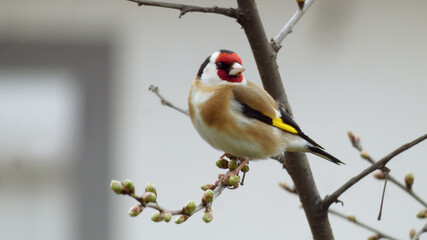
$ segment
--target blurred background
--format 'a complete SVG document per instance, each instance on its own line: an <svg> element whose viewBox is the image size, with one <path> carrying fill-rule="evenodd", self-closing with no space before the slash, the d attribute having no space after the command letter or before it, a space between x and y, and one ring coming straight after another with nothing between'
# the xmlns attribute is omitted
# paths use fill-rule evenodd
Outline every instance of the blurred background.
<svg viewBox="0 0 427 240"><path fill-rule="evenodd" d="M179 11L141 6L122 0L108 1L58 0L18 1L2 0L0 6L0 223L1 239L87 240L148 239L227 239L232 235L244 239L313 239L297 197L280 189L278 182L283 181L291 184L290 177L280 164L272 160L251 162L245 186L233 191L225 191L213 205L214 220L209 224L202 222L200 212L182 225L155 223L150 220L152 210L146 209L139 217L131 218L126 212L137 203L130 198L116 195L109 189L110 180L131 178L134 182L138 193L142 193L146 183L152 181L157 187L159 204L172 209L179 209L189 200L199 200L202 195L199 185L214 182L220 171L214 164L221 153L213 149L200 138L185 115L161 105L156 96L148 91L149 84L157 85L164 96L179 106L186 108L188 90L199 67L205 58L218 49L232 49L242 57L246 78L260 84L256 66L246 38L240 26L232 19L212 14L190 13L178 19ZM347 131L352 130L362 138L362 144L374 159L379 159L401 145L426 133L427 105L426 83L427 55L426 2L388 0L366 1L345 1L323 0L315 3L286 39L278 56L280 70L295 117L304 131L347 165L338 167L315 156L308 156L321 196L328 195L368 165L351 146L347 138ZM407 239L410 227L419 229L426 223L414 217L423 206L392 184L388 184L382 222L377 219L383 182L368 176L341 196L344 206L337 204L333 208L346 214L353 213L356 218L400 239ZM415 174L414 191L426 200L427 168L427 143L422 143L390 161L391 174L401 180L409 170ZM296 10L295 1L258 1L259 11L269 38L274 37ZM334 216L329 216L336 239L366 239L371 233ZM181 3L209 6L235 7L235 3L228 1L182 1Z"/></svg>

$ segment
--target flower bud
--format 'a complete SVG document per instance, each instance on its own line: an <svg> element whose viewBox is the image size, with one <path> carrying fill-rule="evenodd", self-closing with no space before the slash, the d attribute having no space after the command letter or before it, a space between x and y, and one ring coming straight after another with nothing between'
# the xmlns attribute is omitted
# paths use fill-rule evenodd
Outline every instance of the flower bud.
<svg viewBox="0 0 427 240"><path fill-rule="evenodd" d="M305 4L305 0L297 0L297 4L299 8L299 9L303 9Z"/></svg>
<svg viewBox="0 0 427 240"><path fill-rule="evenodd" d="M204 185L203 186L202 184L201 189L205 191L209 189L212 190L214 190L215 189L215 185L210 184L206 184Z"/></svg>
<svg viewBox="0 0 427 240"><path fill-rule="evenodd" d="M375 172L373 176L375 177L373 178L380 179L385 179L385 175L383 171L381 170L377 171L376 174Z"/></svg>
<svg viewBox="0 0 427 240"><path fill-rule="evenodd" d="M424 219L422 218L427 218L427 209L426 209L419 211L417 215L417 218Z"/></svg>
<svg viewBox="0 0 427 240"><path fill-rule="evenodd" d="M176 219L175 222L176 224L180 224L186 221L189 217L188 215L182 215Z"/></svg>
<svg viewBox="0 0 427 240"><path fill-rule="evenodd" d="M242 167L241 171L244 173L248 172L250 169L248 165L246 165Z"/></svg>
<svg viewBox="0 0 427 240"><path fill-rule="evenodd" d="M128 213L131 217L135 217L139 215L142 212L143 208L141 205L136 205L130 209Z"/></svg>
<svg viewBox="0 0 427 240"><path fill-rule="evenodd" d="M151 219L151 220L155 222L159 222L163 220L163 215L160 211L156 211L152 214Z"/></svg>
<svg viewBox="0 0 427 240"><path fill-rule="evenodd" d="M165 222L169 222L170 221L172 217L172 213L170 211L166 210L164 210L163 213L163 218Z"/></svg>
<svg viewBox="0 0 427 240"><path fill-rule="evenodd" d="M368 236L368 240L379 240L380 238L380 236L378 235L373 235L369 237Z"/></svg>
<svg viewBox="0 0 427 240"><path fill-rule="evenodd" d="M126 179L124 182L124 187L125 191L129 193L133 193L135 192L135 188L133 183L130 179Z"/></svg>
<svg viewBox="0 0 427 240"><path fill-rule="evenodd" d="M145 188L145 192L149 192L154 193L157 197L157 192L156 188L155 188L153 183L151 182L147 183L147 184Z"/></svg>
<svg viewBox="0 0 427 240"><path fill-rule="evenodd" d="M416 232L415 228L411 228L409 234L410 239L411 239L415 236L417 232Z"/></svg>
<svg viewBox="0 0 427 240"><path fill-rule="evenodd" d="M228 167L228 160L224 159L220 159L216 161L216 163L217 167L223 169L227 169Z"/></svg>
<svg viewBox="0 0 427 240"><path fill-rule="evenodd" d="M229 170L233 171L234 170L238 167L238 164L236 160L232 160L228 162L228 166Z"/></svg>
<svg viewBox="0 0 427 240"><path fill-rule="evenodd" d="M145 192L142 196L142 198L144 202L144 203L155 202L156 202L157 198L155 194L151 192Z"/></svg>
<svg viewBox="0 0 427 240"><path fill-rule="evenodd" d="M346 216L347 219L352 222L356 222L356 219L354 215L352 214L350 214Z"/></svg>
<svg viewBox="0 0 427 240"><path fill-rule="evenodd" d="M110 184L110 188L117 194L122 194L123 188L123 186L121 182L116 180L112 180Z"/></svg>
<svg viewBox="0 0 427 240"><path fill-rule="evenodd" d="M202 220L203 218L203 222L204 221L207 223L211 222L213 218L213 214L211 209L208 206L204 212Z"/></svg>
<svg viewBox="0 0 427 240"><path fill-rule="evenodd" d="M188 215L192 214L195 210L197 206L195 202L193 201L188 201L184 207L183 208L183 212Z"/></svg>
<svg viewBox="0 0 427 240"><path fill-rule="evenodd" d="M411 190L412 186L414 182L414 175L410 172L406 174L404 179L406 187L409 190Z"/></svg>
<svg viewBox="0 0 427 240"><path fill-rule="evenodd" d="M236 175L231 175L228 180L227 182L228 186L234 186L240 182L240 177Z"/></svg>
<svg viewBox="0 0 427 240"><path fill-rule="evenodd" d="M206 205L212 202L213 201L214 193L212 190L208 189L209 190L206 190L203 196L201 202L202 200L203 205Z"/></svg>

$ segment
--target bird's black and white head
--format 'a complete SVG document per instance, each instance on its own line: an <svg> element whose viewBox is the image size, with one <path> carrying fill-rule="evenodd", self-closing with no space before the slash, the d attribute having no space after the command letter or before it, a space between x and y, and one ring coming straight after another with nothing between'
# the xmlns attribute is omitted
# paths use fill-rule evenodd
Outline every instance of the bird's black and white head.
<svg viewBox="0 0 427 240"><path fill-rule="evenodd" d="M219 50L211 55L204 61L199 70L197 75L203 83L210 85L215 85L225 83L242 83L244 80L242 73L245 70L242 66L242 62L240 56L233 52L228 50Z"/></svg>

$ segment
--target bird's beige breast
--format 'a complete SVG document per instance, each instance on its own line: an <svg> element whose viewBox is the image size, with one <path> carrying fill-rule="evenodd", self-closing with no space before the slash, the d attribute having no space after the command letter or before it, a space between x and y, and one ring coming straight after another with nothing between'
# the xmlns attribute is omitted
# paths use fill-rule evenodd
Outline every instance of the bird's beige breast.
<svg viewBox="0 0 427 240"><path fill-rule="evenodd" d="M245 116L240 112L238 103L233 100L232 86L204 86L197 83L192 86L189 97L189 111L193 124L202 138L215 148L239 157L246 157L258 159L266 158L278 154L283 151L283 143L282 134L280 130L254 119L251 119Z"/></svg>

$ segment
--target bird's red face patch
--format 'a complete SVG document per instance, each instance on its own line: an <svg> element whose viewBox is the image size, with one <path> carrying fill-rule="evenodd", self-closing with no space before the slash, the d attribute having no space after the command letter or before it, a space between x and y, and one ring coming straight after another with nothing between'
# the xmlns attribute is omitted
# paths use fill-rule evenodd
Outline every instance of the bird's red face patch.
<svg viewBox="0 0 427 240"><path fill-rule="evenodd" d="M228 73L233 63L238 62L236 63L242 64L242 62L240 56L233 52L221 52L218 56L215 62L217 66L218 71L217 72L218 76L223 80L230 82L241 82L243 79L242 72L237 75L229 75Z"/></svg>

